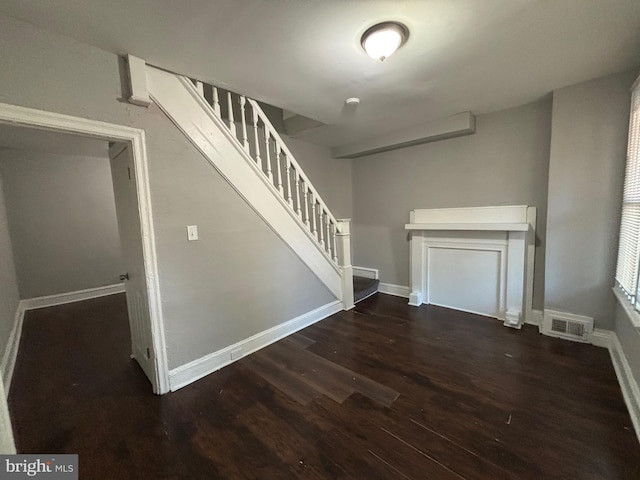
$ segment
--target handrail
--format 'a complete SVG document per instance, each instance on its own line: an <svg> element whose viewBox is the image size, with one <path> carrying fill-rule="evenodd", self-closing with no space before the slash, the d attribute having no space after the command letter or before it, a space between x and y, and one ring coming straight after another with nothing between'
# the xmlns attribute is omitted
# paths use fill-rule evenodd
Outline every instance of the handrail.
<svg viewBox="0 0 640 480"><path fill-rule="evenodd" d="M294 167L302 179L309 188L321 205L328 213L333 223L337 225L338 223L336 219L317 192L317 190L304 172L301 167L272 124L264 112L256 101L247 97L247 99L254 109L255 108L260 118L273 136L281 142L281 148L289 158Z"/></svg>
<svg viewBox="0 0 640 480"><path fill-rule="evenodd" d="M218 88L212 85L207 85L212 89L210 100L206 98L204 84L198 81L191 81L195 91L212 107L214 113L223 123L242 148L254 161L260 171L280 196L291 213L301 221L320 247L337 266L338 264L338 250L335 236L342 233L342 228L288 147L258 103L253 99L226 90L227 97L226 102L227 118L223 120L221 107L225 102L219 95ZM276 173L273 173L271 155L273 149ZM234 117L234 109L236 105L240 112L239 119ZM253 124L247 125L247 115ZM236 121L241 122L240 128L236 128ZM284 166L281 162L284 153ZM295 172L292 180L291 170ZM252 112L247 112L248 105ZM260 134L265 135L261 140Z"/></svg>

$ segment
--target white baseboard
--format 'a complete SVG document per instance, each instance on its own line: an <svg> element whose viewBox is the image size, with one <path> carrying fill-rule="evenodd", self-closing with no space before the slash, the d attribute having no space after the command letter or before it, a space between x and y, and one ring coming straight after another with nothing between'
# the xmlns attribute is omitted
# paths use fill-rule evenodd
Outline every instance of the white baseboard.
<svg viewBox="0 0 640 480"><path fill-rule="evenodd" d="M379 279L379 270L371 268L363 267L353 266L353 275L356 276L373 279Z"/></svg>
<svg viewBox="0 0 640 480"><path fill-rule="evenodd" d="M636 381L630 366L617 336L615 332L611 332L609 350L613 364L623 395L628 410L634 427L637 438L640 440L640 389Z"/></svg>
<svg viewBox="0 0 640 480"><path fill-rule="evenodd" d="M408 299L410 295L410 289L408 286L404 286L386 283L380 283L378 290L381 293L402 297Z"/></svg>
<svg viewBox="0 0 640 480"><path fill-rule="evenodd" d="M592 345L604 348L611 349L614 343L614 338L616 338L615 332L609 330L599 329L597 328L590 334L589 339Z"/></svg>
<svg viewBox="0 0 640 480"><path fill-rule="evenodd" d="M6 395L8 396L15 367L23 325L25 312L28 310L53 306L101 297L104 296L125 292L125 285L123 283L112 285L53 295L21 300L18 305L15 315L13 328L10 334L0 366L3 381Z"/></svg>
<svg viewBox="0 0 640 480"><path fill-rule="evenodd" d="M532 312L530 316L526 319L525 323L528 324L540 327L542 325L543 317L543 312L539 310L532 310Z"/></svg>
<svg viewBox="0 0 640 480"><path fill-rule="evenodd" d="M224 367L239 359L271 344L285 337L336 313L343 310L341 301L334 301L286 322L252 336L239 342L207 355L172 370L169 373L171 391L175 391L199 379Z"/></svg>
<svg viewBox="0 0 640 480"><path fill-rule="evenodd" d="M96 298L109 295L121 293L125 293L125 287L124 283L120 283L111 285L58 294L27 299L21 301L25 310L48 307Z"/></svg>
<svg viewBox="0 0 640 480"><path fill-rule="evenodd" d="M8 397L18 352L21 336L25 310L24 308L23 301L20 301L16 310L13 327L8 339L0 367L4 384L5 395Z"/></svg>

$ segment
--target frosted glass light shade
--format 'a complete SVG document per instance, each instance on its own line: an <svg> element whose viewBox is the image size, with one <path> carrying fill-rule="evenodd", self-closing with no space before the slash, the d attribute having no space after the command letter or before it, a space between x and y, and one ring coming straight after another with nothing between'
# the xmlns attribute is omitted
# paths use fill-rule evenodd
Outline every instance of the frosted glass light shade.
<svg viewBox="0 0 640 480"><path fill-rule="evenodd" d="M408 31L405 26L394 22L387 22L375 25L367 30L363 35L361 41L362 46L368 55L372 58L381 61L383 61L395 52L398 48L404 44L408 36Z"/></svg>

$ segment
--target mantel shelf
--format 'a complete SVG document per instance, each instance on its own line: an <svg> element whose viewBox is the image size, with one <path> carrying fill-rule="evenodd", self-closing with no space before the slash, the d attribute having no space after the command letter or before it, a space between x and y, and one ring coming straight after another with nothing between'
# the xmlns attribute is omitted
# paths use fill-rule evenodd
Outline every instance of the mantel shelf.
<svg viewBox="0 0 640 480"><path fill-rule="evenodd" d="M462 231L528 231L529 227L529 223L523 223L413 223L405 224L405 230L439 230Z"/></svg>

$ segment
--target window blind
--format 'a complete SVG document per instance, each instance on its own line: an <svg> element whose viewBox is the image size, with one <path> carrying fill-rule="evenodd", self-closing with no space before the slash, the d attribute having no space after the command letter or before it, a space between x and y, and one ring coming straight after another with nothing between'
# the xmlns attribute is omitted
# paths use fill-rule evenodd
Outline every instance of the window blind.
<svg viewBox="0 0 640 480"><path fill-rule="evenodd" d="M640 260L640 86L636 86L632 94L632 100L625 176L620 234L618 257L616 272L616 280L619 285L637 307L640 306L640 300L638 279Z"/></svg>

